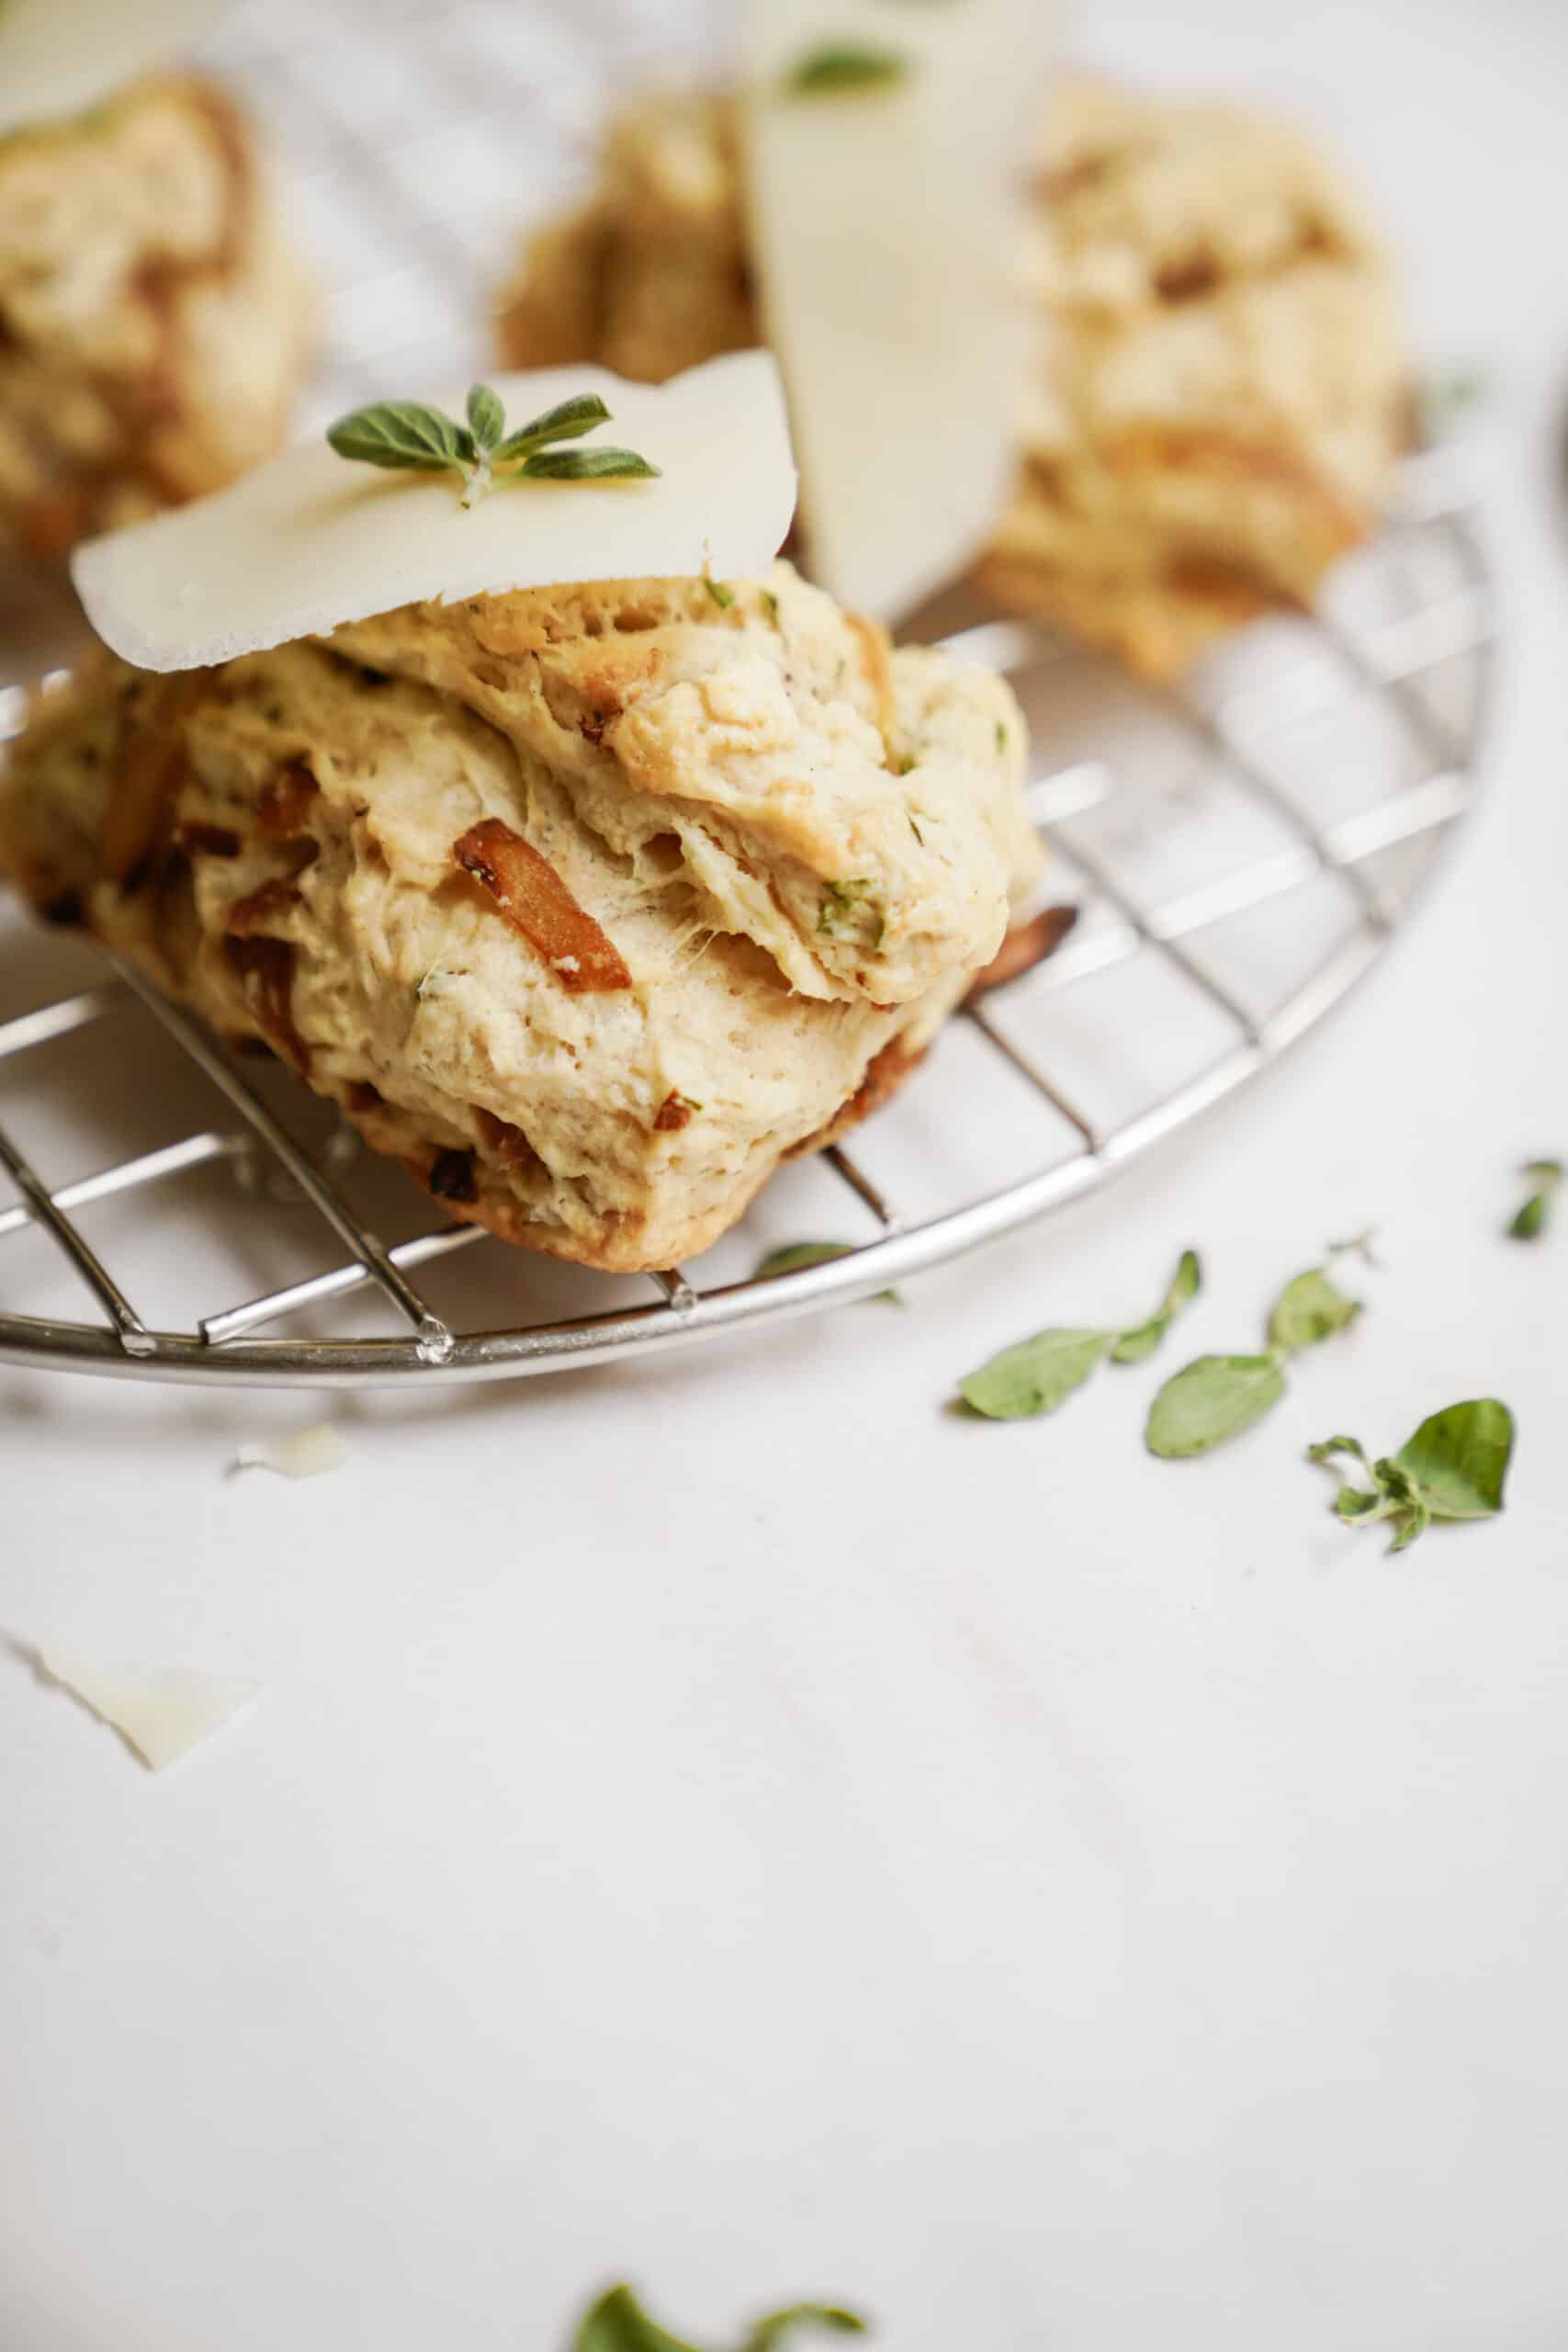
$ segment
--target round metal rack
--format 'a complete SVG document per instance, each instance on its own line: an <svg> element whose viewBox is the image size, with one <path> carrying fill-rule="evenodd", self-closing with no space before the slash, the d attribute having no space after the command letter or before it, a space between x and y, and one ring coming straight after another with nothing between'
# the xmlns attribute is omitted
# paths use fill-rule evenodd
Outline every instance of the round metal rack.
<svg viewBox="0 0 1568 2352"><path fill-rule="evenodd" d="M843 1148L784 1171L743 1226L696 1265L635 1280L600 1276L508 1250L475 1227L421 1224L430 1205L281 1074L240 1066L137 973L0 907L0 1362L158 1379L344 1385L510 1377L625 1359L870 1295L1080 1196L1255 1079L1346 997L1396 934L1470 800L1495 637L1488 571L1445 452L1413 458L1387 530L1337 573L1316 612L1249 630L1176 696L1158 696L1034 630L976 616L942 641L1009 672L1030 718L1035 762L1029 805L1053 852L1044 899L1078 910L1051 958L965 1010L910 1085ZM439 17L361 0L328 7L251 0L233 13L212 62L242 85L282 147L323 280L326 356L311 397L312 422L389 385L444 380L485 362L481 322L506 251L497 233L497 190L513 188L519 224L580 174L604 92L702 61L705 33L686 10L588 0L563 29L556 13L479 0ZM27 679L70 651L73 623L56 601L0 586L0 738L21 724ZM754 1266L767 1244L806 1232L848 1244L842 1255L762 1280Z"/></svg>

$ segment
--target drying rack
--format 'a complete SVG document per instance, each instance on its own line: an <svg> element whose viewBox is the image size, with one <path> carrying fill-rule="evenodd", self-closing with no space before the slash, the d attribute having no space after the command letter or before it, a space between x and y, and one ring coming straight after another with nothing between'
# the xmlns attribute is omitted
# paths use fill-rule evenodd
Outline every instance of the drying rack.
<svg viewBox="0 0 1568 2352"><path fill-rule="evenodd" d="M754 1218L695 1266L628 1282L553 1266L446 1222L378 1238L423 1205L299 1091L252 1073L129 967L107 960L41 1001L20 911L0 912L0 1362L146 1378L346 1386L499 1378L628 1359L871 1295L1080 1196L1257 1078L1345 998L1398 933L1471 798L1495 635L1489 572L1448 452L1411 459L1387 530L1337 573L1314 615L1263 625L1224 650L1179 696L1157 696L1026 626L976 616L942 641L1012 676L1036 747L1029 808L1054 852L1044 898L1075 905L1078 921L1050 960L968 1008L908 1088L843 1147L819 1156L803 1219L823 1226L829 1183L867 1235L840 1256L765 1280L748 1271L767 1237ZM230 16L211 62L241 85L280 146L323 282L326 349L306 421L313 424L367 396L483 368L482 322L513 232L497 228L498 189L520 224L583 176L604 95L711 59L712 26L687 8L584 0L570 22L502 0L443 12L381 0L250 0ZM42 591L0 594L0 741L21 722L24 681L70 648L73 622ZM164 1316L139 1303L167 1270L175 1255L269 1271L229 1303ZM199 1114L75 1173L54 1165L80 1152L115 1091ZM116 1040L85 1088L68 1065L73 1046L111 1027ZM32 1300L41 1251L76 1301ZM767 1216L807 1179L789 1170L763 1195ZM25 1240L36 1253L18 1286L7 1272ZM435 1293L480 1258L485 1279Z"/></svg>

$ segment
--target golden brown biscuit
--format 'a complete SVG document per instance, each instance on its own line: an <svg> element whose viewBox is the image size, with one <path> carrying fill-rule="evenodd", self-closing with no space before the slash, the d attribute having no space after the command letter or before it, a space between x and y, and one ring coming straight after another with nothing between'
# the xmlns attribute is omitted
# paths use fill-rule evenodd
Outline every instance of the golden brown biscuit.
<svg viewBox="0 0 1568 2352"><path fill-rule="evenodd" d="M542 590L402 610L205 671L154 678L110 659L40 706L0 783L0 858L42 912L85 922L233 1038L261 1037L462 1216L519 1243L608 1269L658 1269L705 1248L733 1221L777 1163L859 1115L912 1064L998 944L1041 861L1021 798L1024 725L1005 683L926 649L899 651L779 563L765 582L665 580Z"/></svg>
<svg viewBox="0 0 1568 2352"><path fill-rule="evenodd" d="M1029 409L1018 489L980 573L990 591L1012 607L1060 621L1157 678L1175 675L1216 635L1275 604L1306 605L1326 568L1375 526L1405 435L1407 370L1390 276L1366 222L1312 145L1279 124L1236 110L1081 85L1059 91L1050 107L1041 171L1046 304L1053 330L1048 379Z"/></svg>
<svg viewBox="0 0 1568 2352"><path fill-rule="evenodd" d="M277 447L304 356L307 309L302 277L284 243L261 183L249 130L230 99L207 83L182 77L142 82L88 115L0 139L0 547L53 561L83 537L198 495L227 481Z"/></svg>

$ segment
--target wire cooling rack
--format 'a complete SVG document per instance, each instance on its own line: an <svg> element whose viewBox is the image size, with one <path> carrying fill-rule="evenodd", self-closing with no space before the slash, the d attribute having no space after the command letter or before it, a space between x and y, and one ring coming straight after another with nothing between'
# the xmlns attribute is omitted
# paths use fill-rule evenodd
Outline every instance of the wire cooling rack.
<svg viewBox="0 0 1568 2352"><path fill-rule="evenodd" d="M240 1066L133 970L0 907L0 1361L155 1378L334 1385L505 1377L624 1358L871 1295L1084 1193L1256 1077L1344 998L1397 932L1470 798L1495 635L1487 566L1442 452L1412 460L1385 534L1339 570L1314 615L1262 625L1224 650L1179 698L1146 693L1089 655L1011 623L973 617L942 641L1009 673L1030 717L1034 759L1029 805L1053 852L1043 901L1072 904L1078 918L1055 954L949 1024L924 1071L854 1139L777 1177L744 1225L693 1267L636 1279L595 1275L506 1249L472 1227L428 1226L429 1204L281 1072ZM443 382L488 360L483 325L514 229L582 179L606 96L713 63L715 14L632 0L581 0L571 13L480 0L445 12L426 0L250 0L229 17L210 62L241 85L283 153L305 243L322 279L324 352L305 423L391 387ZM21 722L24 682L69 651L77 623L37 583L0 583L0 740ZM753 1272L769 1244L805 1238L847 1242L846 1254L767 1280Z"/></svg>

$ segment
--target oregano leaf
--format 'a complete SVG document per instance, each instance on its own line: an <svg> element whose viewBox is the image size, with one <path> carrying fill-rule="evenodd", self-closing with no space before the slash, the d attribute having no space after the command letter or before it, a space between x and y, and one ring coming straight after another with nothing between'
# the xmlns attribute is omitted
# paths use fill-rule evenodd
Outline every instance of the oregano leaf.
<svg viewBox="0 0 1568 2352"><path fill-rule="evenodd" d="M861 2316L841 2307L804 2302L771 2313L755 2323L742 2342L741 2352L776 2352L787 2338L802 2328L814 2328L839 2335L860 2335L867 2332L866 2323Z"/></svg>
<svg viewBox="0 0 1568 2352"><path fill-rule="evenodd" d="M1168 1381L1154 1398L1145 1432L1148 1451L1163 1459L1185 1459L1200 1455L1241 1434L1271 1409L1285 1393L1285 1381L1279 1363L1272 1354L1213 1356L1201 1357Z"/></svg>
<svg viewBox="0 0 1568 2352"><path fill-rule="evenodd" d="M580 2322L572 2341L572 2352L694 2352L694 2347L684 2340L674 2337L646 2313L630 2286L620 2284L610 2289L595 2301Z"/></svg>
<svg viewBox="0 0 1568 2352"><path fill-rule="evenodd" d="M1362 1311L1362 1303L1344 1295L1322 1268L1310 1269L1293 1279L1277 1299L1269 1319L1268 1335L1270 1347L1287 1354L1294 1353L1350 1326Z"/></svg>
<svg viewBox="0 0 1568 2352"><path fill-rule="evenodd" d="M1201 1265L1196 1250L1184 1250L1158 1310L1147 1322L1119 1334L1111 1350L1111 1362L1123 1365L1143 1362L1158 1348L1176 1317L1191 1303L1201 1288Z"/></svg>
<svg viewBox="0 0 1568 2352"><path fill-rule="evenodd" d="M1513 1415L1498 1399L1465 1400L1428 1417L1395 1455L1369 1463L1364 1449L1353 1438L1335 1437L1308 1449L1308 1460L1325 1464L1342 1453L1359 1460L1373 1480L1370 1490L1342 1486L1333 1507L1344 1523L1352 1524L1387 1519L1395 1526L1391 1551L1404 1550L1436 1520L1461 1521L1493 1517L1504 1508L1504 1487L1515 1436Z"/></svg>
<svg viewBox="0 0 1568 2352"><path fill-rule="evenodd" d="M432 470L463 469L472 463L475 452L471 435L438 410L418 402L383 401L355 411L336 421L325 435L334 450L344 458L389 469Z"/></svg>
<svg viewBox="0 0 1568 2352"><path fill-rule="evenodd" d="M990 1419L1015 1419L1052 1413L1089 1378L1108 1351L1113 1333L1084 1329L1049 1329L1004 1350L957 1383L959 1394L973 1412Z"/></svg>
<svg viewBox="0 0 1568 2352"><path fill-rule="evenodd" d="M581 450L546 448L528 457L513 479L545 479L562 481L620 479L651 479L660 477L660 469L637 453L622 448L602 447Z"/></svg>
<svg viewBox="0 0 1568 2352"><path fill-rule="evenodd" d="M897 51L845 42L827 42L803 55L786 74L783 86L793 96L813 96L855 95L889 87L905 80L909 73L908 60Z"/></svg>
<svg viewBox="0 0 1568 2352"><path fill-rule="evenodd" d="M468 421L476 448L479 453L490 453L495 450L504 433L504 409L499 395L489 386L478 382L469 389L467 403Z"/></svg>
<svg viewBox="0 0 1568 2352"><path fill-rule="evenodd" d="M610 419L610 411L599 394L589 393L570 397L515 430L500 443L494 454L502 463L523 458L547 445L579 438Z"/></svg>
<svg viewBox="0 0 1568 2352"><path fill-rule="evenodd" d="M1523 1164L1520 1172L1534 1187L1506 1228L1508 1238L1530 1242L1540 1238L1549 1225L1556 1197L1565 1171L1560 1160L1543 1159Z"/></svg>
<svg viewBox="0 0 1568 2352"><path fill-rule="evenodd" d="M1393 1465L1402 1472L1436 1517L1453 1521L1494 1516L1503 1509L1504 1485L1514 1442L1515 1426L1511 1411L1496 1398L1483 1398L1455 1404L1427 1418L1393 1458Z"/></svg>
<svg viewBox="0 0 1568 2352"><path fill-rule="evenodd" d="M766 1253L754 1268L751 1280L764 1280L803 1268L853 1254L854 1245L837 1241L807 1241L778 1246ZM870 1295L870 1303L882 1302L903 1305L901 1294L894 1287Z"/></svg>

